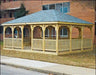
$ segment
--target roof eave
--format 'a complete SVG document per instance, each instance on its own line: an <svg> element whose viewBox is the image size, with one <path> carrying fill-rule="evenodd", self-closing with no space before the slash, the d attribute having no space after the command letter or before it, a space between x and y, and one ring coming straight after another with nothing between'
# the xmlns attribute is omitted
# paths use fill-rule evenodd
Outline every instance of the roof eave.
<svg viewBox="0 0 96 75"><path fill-rule="evenodd" d="M93 24L89 24L83 23L79 23L67 22L32 22L30 23L15 23L5 24L1 24L2 26L11 25L25 25L29 24L27 25L36 24L52 24L56 23L61 24L66 24L79 25L95 25Z"/></svg>

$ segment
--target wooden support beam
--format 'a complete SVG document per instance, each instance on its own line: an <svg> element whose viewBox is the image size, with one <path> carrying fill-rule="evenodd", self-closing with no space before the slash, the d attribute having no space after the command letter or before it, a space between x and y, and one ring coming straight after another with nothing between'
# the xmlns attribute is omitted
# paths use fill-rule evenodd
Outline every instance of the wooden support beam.
<svg viewBox="0 0 96 75"><path fill-rule="evenodd" d="M5 48L5 25L3 28L3 48Z"/></svg>
<svg viewBox="0 0 96 75"><path fill-rule="evenodd" d="M13 26L11 27L12 31L12 50L14 47L14 41L13 43L14 37L14 27Z"/></svg>
<svg viewBox="0 0 96 75"><path fill-rule="evenodd" d="M81 35L80 33L81 39L81 51L83 51L83 33L84 27L81 27L81 32L80 30Z"/></svg>
<svg viewBox="0 0 96 75"><path fill-rule="evenodd" d="M23 51L24 47L24 37L23 32L24 26L21 27L22 36L22 40L21 45L23 47L21 47Z"/></svg>
<svg viewBox="0 0 96 75"><path fill-rule="evenodd" d="M57 55L59 51L58 50L58 35L59 37L58 33L59 29L58 23L55 28L56 32L56 53Z"/></svg>
<svg viewBox="0 0 96 75"><path fill-rule="evenodd" d="M91 50L93 50L93 46L94 34L94 30L92 25L91 30Z"/></svg>
<svg viewBox="0 0 96 75"><path fill-rule="evenodd" d="M44 25L43 25L42 29L43 31L43 52L45 52L45 29L46 29Z"/></svg>
<svg viewBox="0 0 96 75"><path fill-rule="evenodd" d="M72 52L72 26L69 27L70 35L69 33L70 41L70 52Z"/></svg>
<svg viewBox="0 0 96 75"><path fill-rule="evenodd" d="M33 50L33 32L34 28L31 24L31 50Z"/></svg>

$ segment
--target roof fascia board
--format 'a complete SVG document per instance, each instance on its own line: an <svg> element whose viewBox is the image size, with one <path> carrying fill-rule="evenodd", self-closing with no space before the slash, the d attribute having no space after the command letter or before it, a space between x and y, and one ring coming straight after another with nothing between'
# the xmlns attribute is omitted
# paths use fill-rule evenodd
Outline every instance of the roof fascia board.
<svg viewBox="0 0 96 75"><path fill-rule="evenodd" d="M25 25L29 24L27 25L38 24L55 24L53 23L63 24L76 25L95 25L93 24L87 24L81 23L77 23L65 22L34 22L30 23L18 23L6 24L1 24L2 26L9 25Z"/></svg>

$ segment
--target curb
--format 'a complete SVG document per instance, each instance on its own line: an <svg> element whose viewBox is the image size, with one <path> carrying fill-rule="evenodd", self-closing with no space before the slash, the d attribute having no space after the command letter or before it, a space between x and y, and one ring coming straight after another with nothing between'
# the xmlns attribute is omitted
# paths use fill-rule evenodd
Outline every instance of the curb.
<svg viewBox="0 0 96 75"><path fill-rule="evenodd" d="M70 75L68 74L67 74L56 72L51 71L47 70L39 69L37 68L27 67L14 64L4 63L6 62L0 62L0 64L5 65L14 66L12 67L22 68L28 70L37 71L38 72L50 74L55 75Z"/></svg>

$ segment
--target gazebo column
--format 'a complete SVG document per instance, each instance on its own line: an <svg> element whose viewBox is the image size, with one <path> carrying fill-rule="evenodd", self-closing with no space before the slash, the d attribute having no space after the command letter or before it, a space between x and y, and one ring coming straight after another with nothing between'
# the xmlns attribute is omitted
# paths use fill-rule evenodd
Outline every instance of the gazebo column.
<svg viewBox="0 0 96 75"><path fill-rule="evenodd" d="M70 35L69 33L70 43L70 52L72 52L72 26L70 26L69 29Z"/></svg>
<svg viewBox="0 0 96 75"><path fill-rule="evenodd" d="M21 47L22 46L21 48L24 49L24 37L23 32L24 26L21 27L22 37Z"/></svg>
<svg viewBox="0 0 96 75"><path fill-rule="evenodd" d="M58 32L59 28L58 23L55 28L56 32L56 53L57 55L59 51L58 50Z"/></svg>
<svg viewBox="0 0 96 75"><path fill-rule="evenodd" d="M31 24L31 50L33 50L33 32L34 28Z"/></svg>
<svg viewBox="0 0 96 75"><path fill-rule="evenodd" d="M91 29L91 50L93 50L93 45L94 35L93 31L94 32L93 26L89 29Z"/></svg>
<svg viewBox="0 0 96 75"><path fill-rule="evenodd" d="M5 48L5 25L3 28L3 48Z"/></svg>
<svg viewBox="0 0 96 75"><path fill-rule="evenodd" d="M46 29L44 25L43 25L42 29L43 31L43 52L45 52L45 29Z"/></svg>
<svg viewBox="0 0 96 75"><path fill-rule="evenodd" d="M14 41L13 43L14 39L14 27L12 25L11 29L12 27L12 50L14 47Z"/></svg>
<svg viewBox="0 0 96 75"><path fill-rule="evenodd" d="M81 27L81 29L80 33L81 37L80 36L81 40L81 51L83 51L83 33L84 27Z"/></svg>

